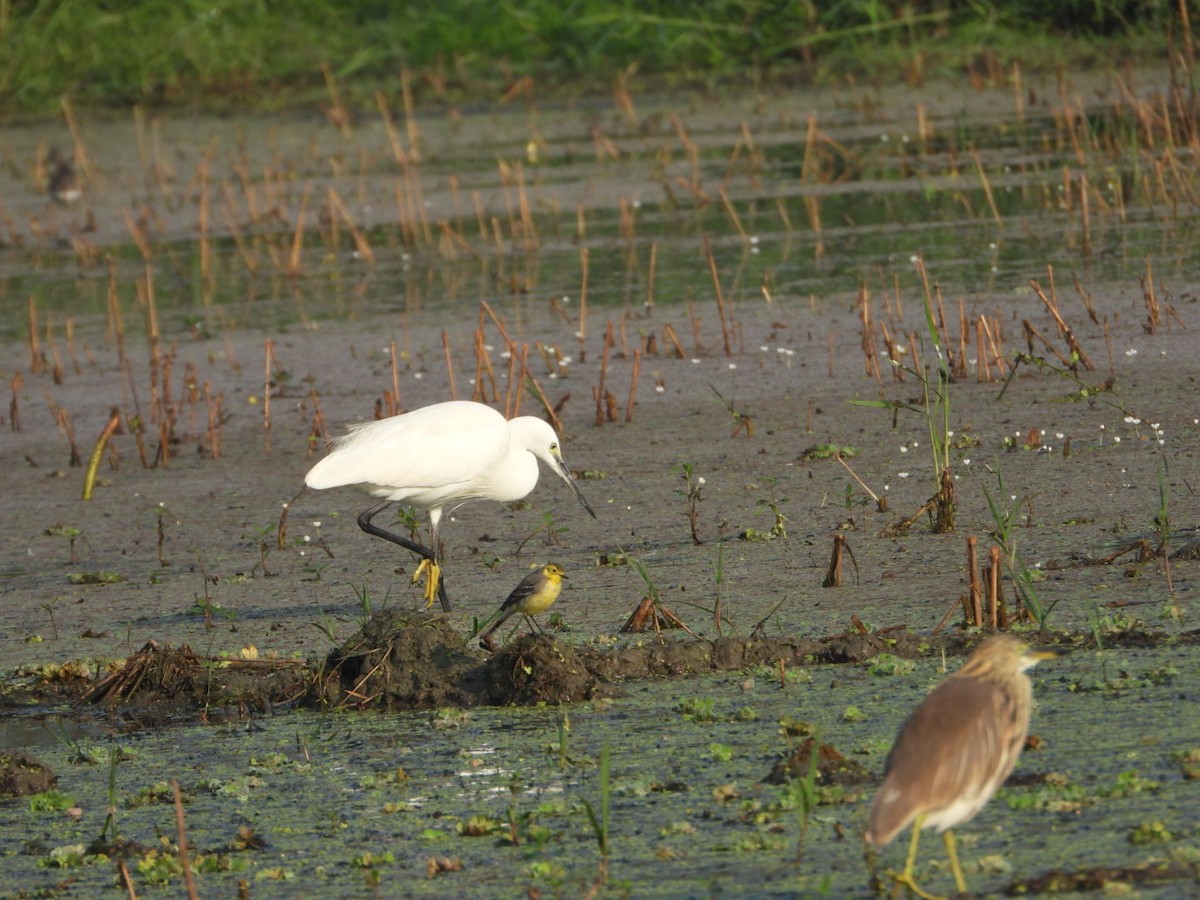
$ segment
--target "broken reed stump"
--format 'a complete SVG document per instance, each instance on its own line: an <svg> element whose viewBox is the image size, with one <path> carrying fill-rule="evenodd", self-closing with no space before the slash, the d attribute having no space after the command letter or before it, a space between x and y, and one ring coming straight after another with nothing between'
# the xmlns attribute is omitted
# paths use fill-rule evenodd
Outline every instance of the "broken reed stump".
<svg viewBox="0 0 1200 900"><path fill-rule="evenodd" d="M842 562L846 547L846 535L838 533L833 537L833 547L829 567L821 587L842 587Z"/></svg>
<svg viewBox="0 0 1200 900"><path fill-rule="evenodd" d="M652 630L657 631L664 629L681 629L688 630L685 624L667 608L649 597L643 597L631 615L621 627L619 632L626 633L634 633Z"/></svg>

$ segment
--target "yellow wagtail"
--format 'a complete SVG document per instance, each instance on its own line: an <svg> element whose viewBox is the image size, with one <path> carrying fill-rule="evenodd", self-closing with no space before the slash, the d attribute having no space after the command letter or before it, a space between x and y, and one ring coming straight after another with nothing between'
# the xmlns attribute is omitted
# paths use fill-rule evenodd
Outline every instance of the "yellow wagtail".
<svg viewBox="0 0 1200 900"><path fill-rule="evenodd" d="M491 650L491 635L506 621L515 614L523 614L533 622L532 617L544 612L555 602L561 591L563 579L568 578L558 565L551 563L526 575L507 597L498 611L494 620L479 637L481 645Z"/></svg>

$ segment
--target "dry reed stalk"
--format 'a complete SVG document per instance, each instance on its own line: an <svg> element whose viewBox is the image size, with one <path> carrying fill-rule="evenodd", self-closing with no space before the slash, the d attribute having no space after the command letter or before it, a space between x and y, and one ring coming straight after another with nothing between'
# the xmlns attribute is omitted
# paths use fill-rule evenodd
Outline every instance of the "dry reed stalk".
<svg viewBox="0 0 1200 900"><path fill-rule="evenodd" d="M10 383L11 390L10 409L9 417L10 423L10 430L14 432L21 432L20 411L20 391L23 385L23 374L15 371Z"/></svg>
<svg viewBox="0 0 1200 900"><path fill-rule="evenodd" d="M491 388L491 402L498 400L494 370L486 345L485 334L481 323L476 332L475 337L477 366L476 371L476 385L479 392L479 399L484 402L488 402L487 393L482 375L486 373L488 384Z"/></svg>
<svg viewBox="0 0 1200 900"><path fill-rule="evenodd" d="M516 165L516 180L518 196L518 204L521 226L521 230L527 252L532 253L538 250L539 239L536 224L529 202L523 164L519 162Z"/></svg>
<svg viewBox="0 0 1200 900"><path fill-rule="evenodd" d="M592 390L596 404L596 413L595 424L598 428L605 423L606 417L603 402L606 392L607 369L610 350L613 342L612 338L613 332L612 321L608 320L603 344L598 386Z"/></svg>
<svg viewBox="0 0 1200 900"><path fill-rule="evenodd" d="M1080 202L1080 211L1083 236L1081 251L1084 256L1090 256L1092 251L1089 195L1088 180L1086 172L1081 172L1079 180Z"/></svg>
<svg viewBox="0 0 1200 900"><path fill-rule="evenodd" d="M270 408L271 386L274 355L273 341L270 337L264 339L264 366L263 399L262 407L263 415L264 453L270 454L270 435L271 423Z"/></svg>
<svg viewBox="0 0 1200 900"><path fill-rule="evenodd" d="M401 403L399 385L399 356L395 342L391 341L389 344L389 358L392 386L392 402L394 408L390 411L389 415L395 415L400 411Z"/></svg>
<svg viewBox="0 0 1200 900"><path fill-rule="evenodd" d="M519 360L519 376L516 380L516 386L513 405L512 417L519 417L526 379L536 386L536 380L528 368L528 355L529 347L527 343L522 343ZM536 391L543 396L539 386ZM544 406L549 404L543 399Z"/></svg>
<svg viewBox="0 0 1200 900"><path fill-rule="evenodd" d="M104 451L110 437L120 429L121 417L119 408L113 407L110 412L110 416L97 441L90 456L84 479L81 496L82 500L87 501L91 499L99 466L103 457Z"/></svg>
<svg viewBox="0 0 1200 900"><path fill-rule="evenodd" d="M1147 312L1147 317L1144 329L1149 335L1157 332L1161 326L1162 320L1160 304L1154 286L1154 280L1152 269L1151 257L1147 255L1145 259L1145 270L1140 279L1144 302Z"/></svg>
<svg viewBox="0 0 1200 900"><path fill-rule="evenodd" d="M652 314L654 309L654 294L658 248L657 241L652 241L650 247L650 255L648 267L646 294L644 306L645 310L648 315Z"/></svg>
<svg viewBox="0 0 1200 900"><path fill-rule="evenodd" d="M451 400L458 400L457 395L450 343L447 330L442 330L442 344L448 377Z"/></svg>
<svg viewBox="0 0 1200 900"><path fill-rule="evenodd" d="M1001 627L1007 627L1008 623L1004 608L1001 592L1000 568L1001 556L1001 548L994 545L989 549L989 564L986 573L989 612L991 629L995 630Z"/></svg>
<svg viewBox="0 0 1200 900"><path fill-rule="evenodd" d="M967 350L969 343L971 329L969 319L965 311L965 300L960 296L959 306L960 320L959 343L957 353L957 359L953 358L955 354L951 351L951 362L952 372L956 377L965 379L967 375Z"/></svg>
<svg viewBox="0 0 1200 900"><path fill-rule="evenodd" d="M139 223L135 221L128 210L124 214L126 225L132 237L140 252L144 262L149 263L151 259L152 253L147 235Z"/></svg>
<svg viewBox="0 0 1200 900"><path fill-rule="evenodd" d="M846 539L844 534L839 533L834 535L830 561L825 578L822 583L822 587L841 587L843 583L842 577L843 559L846 547Z"/></svg>
<svg viewBox="0 0 1200 900"><path fill-rule="evenodd" d="M108 277L107 302L106 307L107 316L106 329L109 339L115 343L118 351L118 363L125 364L125 337L123 321L117 287L115 259L111 256L107 256L106 261Z"/></svg>
<svg viewBox="0 0 1200 900"><path fill-rule="evenodd" d="M972 618L971 624L977 627L983 627L982 592L977 553L977 536L971 535L966 538L967 564L968 568L970 609Z"/></svg>
<svg viewBox="0 0 1200 900"><path fill-rule="evenodd" d="M1004 352L1003 343L1003 338L1000 320L996 318L994 326L990 325L986 316L981 315L980 319L987 342L987 348L991 354L991 364L996 370L998 376L1004 375L1009 365ZM978 351L985 354L985 349L981 346Z"/></svg>
<svg viewBox="0 0 1200 900"><path fill-rule="evenodd" d="M589 274L589 249L585 247L580 249L581 275L577 336L579 343L579 364L586 362L586 351L587 301Z"/></svg>
<svg viewBox="0 0 1200 900"><path fill-rule="evenodd" d="M60 98L60 104L73 144L73 153L75 165L85 183L92 181L94 176L89 155L88 154L75 115L72 103L67 95L63 94Z"/></svg>
<svg viewBox="0 0 1200 900"><path fill-rule="evenodd" d="M358 226L336 190L331 187L327 190L331 207L336 208L338 213L349 229L357 251L360 258L371 264L376 262L368 240L363 232ZM331 216L331 220L336 221L336 217Z"/></svg>
<svg viewBox="0 0 1200 900"><path fill-rule="evenodd" d="M254 275L259 271L260 263L257 257L247 243L241 227L236 218L233 205L233 199L228 182L222 182L222 190L225 202L222 208L222 214L240 256L246 269Z"/></svg>
<svg viewBox="0 0 1200 900"><path fill-rule="evenodd" d="M739 235L744 242L749 242L749 236L746 232L738 216L736 211L732 205L723 186L718 188L718 196L727 215Z"/></svg>
<svg viewBox="0 0 1200 900"><path fill-rule="evenodd" d="M879 512L887 512L887 497L877 495L857 474L840 453L836 453L834 457L847 471L858 484L872 499L875 503ZM808 412L806 430L811 434L812 419L815 403L810 399L808 406Z"/></svg>
<svg viewBox="0 0 1200 900"><path fill-rule="evenodd" d="M918 255L916 261L916 265L927 304L932 308L933 297L927 271L924 263L923 256ZM944 315L941 315L938 325L940 331L944 333L945 326L944 321ZM921 371L918 367L917 372Z"/></svg>
<svg viewBox="0 0 1200 900"><path fill-rule="evenodd" d="M520 387L516 385L517 375L516 367L517 361L517 354L514 345L510 343L507 353L507 372L504 411L505 418L511 419L516 415L512 411L514 399L514 390L519 395Z"/></svg>
<svg viewBox="0 0 1200 900"><path fill-rule="evenodd" d="M406 133L409 145L409 152L411 159L414 163L419 162L421 158L420 146L422 141L419 125L416 117L411 84L411 71L406 67L401 69L401 90L404 114Z"/></svg>
<svg viewBox="0 0 1200 900"><path fill-rule="evenodd" d="M829 378L832 379L835 377L835 341L833 331L827 335L827 373ZM873 354L874 349L870 350Z"/></svg>
<svg viewBox="0 0 1200 900"><path fill-rule="evenodd" d="M774 200L775 205L786 232L789 237L794 233L794 227L782 198L777 196Z"/></svg>
<svg viewBox="0 0 1200 900"><path fill-rule="evenodd" d="M1022 326L1026 336L1028 351L1031 356L1035 355L1034 350L1034 337L1038 340L1044 348L1054 354L1057 359L1067 368L1073 368L1073 363L1061 354L1058 349L1051 345L1027 319L1022 319Z"/></svg>
<svg viewBox="0 0 1200 900"><path fill-rule="evenodd" d="M885 323L881 320L879 323L885 348L891 363L889 367L894 381L902 382L906 380L903 368L899 363L900 357L899 347L892 337ZM873 341L870 341L872 354L874 354ZM878 373L878 364L876 360L876 370Z"/></svg>
<svg viewBox="0 0 1200 900"><path fill-rule="evenodd" d="M209 239L209 199L208 168L209 158L207 153L202 159L198 167L199 185L199 201L198 222L201 270L202 281L207 285L212 285L212 266L211 247Z"/></svg>
<svg viewBox="0 0 1200 900"><path fill-rule="evenodd" d="M301 268L303 243L305 231L305 222L308 200L312 182L306 180L303 186L299 208L296 215L292 244L288 258L285 273L293 277L299 275Z"/></svg>
<svg viewBox="0 0 1200 900"><path fill-rule="evenodd" d="M864 355L865 374L870 377L874 377L877 383L882 383L881 371L877 352L874 342L874 330L870 308L870 293L864 282L859 289L859 301L861 329L860 338L861 348ZM832 332L829 337L830 347L830 377L833 378L833 337Z"/></svg>
<svg viewBox="0 0 1200 900"><path fill-rule="evenodd" d="M917 133L920 146L920 156L926 156L929 152L929 146L933 137L933 129L928 114L928 109L924 103L917 103L915 108Z"/></svg>
<svg viewBox="0 0 1200 900"><path fill-rule="evenodd" d="M910 332L907 336L912 360L912 368L914 372L921 373L925 373L917 336L914 332Z"/></svg>
<svg viewBox="0 0 1200 900"><path fill-rule="evenodd" d="M985 317L981 315L976 321L977 372L977 382L984 383L989 383L993 380L988 360L985 339Z"/></svg>
<svg viewBox="0 0 1200 900"><path fill-rule="evenodd" d="M170 453L169 449L170 435L170 431L167 421L159 421L159 442L155 457L155 466L165 469L169 468Z"/></svg>
<svg viewBox="0 0 1200 900"><path fill-rule="evenodd" d="M1079 297L1089 317L1094 324L1101 324L1095 309L1092 296L1082 285L1077 274L1078 273L1072 272L1073 282Z"/></svg>
<svg viewBox="0 0 1200 900"><path fill-rule="evenodd" d="M818 137L817 114L809 114L806 120L806 133L800 180L804 182L820 181L819 164L816 155L815 149Z"/></svg>
<svg viewBox="0 0 1200 900"><path fill-rule="evenodd" d="M397 164L403 167L408 164L408 158L405 152L399 135L396 130L386 97L382 92L375 92L376 103L393 156Z"/></svg>
<svg viewBox="0 0 1200 900"><path fill-rule="evenodd" d="M676 358L681 359L686 358L686 354L678 337L673 326L669 323L665 323L663 332L665 340L670 342L674 351Z"/></svg>
<svg viewBox="0 0 1200 900"><path fill-rule="evenodd" d="M621 197L618 201L619 223L618 230L628 249L633 250L636 239L636 228L633 204L625 197Z"/></svg>
<svg viewBox="0 0 1200 900"><path fill-rule="evenodd" d="M686 127L678 115L672 113L669 117L670 122L684 150L685 155L691 165L693 180L699 180L700 175L698 147L691 138Z"/></svg>
<svg viewBox="0 0 1200 900"><path fill-rule="evenodd" d="M704 234L703 239L704 249L714 287L717 307L722 333L725 356L732 357L732 349L730 335L730 321L727 321L726 310L726 305L721 286L719 274L715 258L708 235ZM729 320L733 317L730 311Z"/></svg>
<svg viewBox="0 0 1200 900"><path fill-rule="evenodd" d="M28 300L28 342L30 349L30 370L32 375L41 375L47 367L47 360L40 343L37 310L37 298L31 294Z"/></svg>
<svg viewBox="0 0 1200 900"><path fill-rule="evenodd" d="M825 247L823 239L822 223L820 209L820 198L812 194L804 194L803 198L810 227L815 236L814 247L814 258L819 259L823 258Z"/></svg>
<svg viewBox="0 0 1200 900"><path fill-rule="evenodd" d="M329 439L325 418L319 404L319 396L314 388L310 388L310 399L314 410L306 457L310 457L315 451L318 443L327 444Z"/></svg>
<svg viewBox="0 0 1200 900"><path fill-rule="evenodd" d="M701 323L700 318L696 315L693 304L693 298L689 288L687 296L687 307L693 338L693 357L699 357L705 355L706 349L701 338Z"/></svg>
<svg viewBox="0 0 1200 900"><path fill-rule="evenodd" d="M1065 338L1075 360L1066 364L1074 371L1079 363L1088 371L1094 370L1094 365L1075 337L1072 330L1058 312L1056 298L1053 288L1053 272L1052 267L1048 267L1051 286L1051 294L1049 298L1036 280L1031 279L1030 283L1034 290L1054 319L1060 335Z"/></svg>
<svg viewBox="0 0 1200 900"><path fill-rule="evenodd" d="M984 193L995 223L999 229L1003 229L1003 220L997 208L989 179L983 166L981 158L979 153L976 151L972 153L976 168Z"/></svg>
<svg viewBox="0 0 1200 900"><path fill-rule="evenodd" d="M641 355L641 350L635 347L633 355L633 361L630 387L627 399L625 414L625 421L628 423L632 421L634 405L635 405L638 383L640 375Z"/></svg>
<svg viewBox="0 0 1200 900"><path fill-rule="evenodd" d="M199 900L192 871L189 854L181 789L178 779L172 779L172 785L176 820L178 853L188 900Z"/></svg>
<svg viewBox="0 0 1200 900"><path fill-rule="evenodd" d="M330 123L338 128L343 138L349 139L353 133L352 127L353 115L343 102L330 66L327 61L322 61L320 66L325 84L330 100L330 106L325 109L326 116Z"/></svg>

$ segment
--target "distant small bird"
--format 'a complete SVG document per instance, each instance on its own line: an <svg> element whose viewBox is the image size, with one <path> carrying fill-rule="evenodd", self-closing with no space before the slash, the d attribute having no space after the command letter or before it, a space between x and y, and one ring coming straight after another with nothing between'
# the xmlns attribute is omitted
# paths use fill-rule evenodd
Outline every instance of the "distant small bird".
<svg viewBox="0 0 1200 900"><path fill-rule="evenodd" d="M438 527L445 507L452 511L468 500L485 499L508 502L525 498L535 487L539 477L538 459L548 464L567 484L588 513L596 517L562 458L558 436L550 425L537 417L525 416L507 420L493 408L474 401L452 401L427 406L402 415L352 426L348 434L335 440L331 451L306 474L306 485L317 490L357 484L383 500L358 516L360 529L398 544L423 558L413 577L414 582L426 572L425 600L428 608L438 596L445 611L451 610L438 562ZM431 535L430 548L373 524L371 519L392 502L405 502L428 512Z"/></svg>
<svg viewBox="0 0 1200 900"><path fill-rule="evenodd" d="M1032 704L1032 686L1025 671L1041 660L1063 655L1057 650L1032 649L1013 636L1001 634L984 641L960 669L937 686L903 723L885 764L885 778L874 799L866 841L879 848L886 845L911 822L913 833L904 872L893 879L921 897L930 897L916 885L913 874L920 830L932 827L942 832L957 890L967 891L950 828L974 818L1012 771L1026 740Z"/></svg>
<svg viewBox="0 0 1200 900"><path fill-rule="evenodd" d="M558 565L551 563L526 575L505 600L499 609L495 619L480 636L480 644L491 650L491 635L505 622L516 613L524 614L533 623L533 617L547 610L555 601L561 592L562 580L568 578Z"/></svg>
<svg viewBox="0 0 1200 900"><path fill-rule="evenodd" d="M65 206L72 206L82 198L82 191L79 179L70 163L61 157L57 148L52 148L47 155L46 162L50 172L47 183L47 192L53 200Z"/></svg>

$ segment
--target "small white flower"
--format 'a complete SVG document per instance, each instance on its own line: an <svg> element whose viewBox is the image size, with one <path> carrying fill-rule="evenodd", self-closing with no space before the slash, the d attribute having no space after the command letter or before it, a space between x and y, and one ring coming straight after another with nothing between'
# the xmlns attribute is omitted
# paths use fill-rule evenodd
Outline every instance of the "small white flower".
<svg viewBox="0 0 1200 900"><path fill-rule="evenodd" d="M706 479L703 477L699 477L697 480L698 485L702 485L706 484Z"/></svg>

